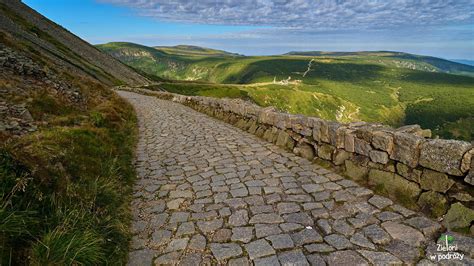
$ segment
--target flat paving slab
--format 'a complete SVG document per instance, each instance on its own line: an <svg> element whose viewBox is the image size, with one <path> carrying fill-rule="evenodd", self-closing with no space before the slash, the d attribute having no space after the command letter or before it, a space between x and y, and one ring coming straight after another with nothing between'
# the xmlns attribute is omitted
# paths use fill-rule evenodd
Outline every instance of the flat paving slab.
<svg viewBox="0 0 474 266"><path fill-rule="evenodd" d="M132 205L133 220L132 225L134 235L130 252L129 265L157 264L212 265L222 264L237 265L356 265L416 263L430 264L432 258L436 262L436 242L443 228L437 222L402 207L384 197L376 195L372 191L244 131L179 104L131 92L119 91L120 95L132 104L136 110L139 123L139 141L136 153L136 167L138 176L135 184ZM472 246L460 244L457 252L464 253L462 263L468 265L472 263ZM472 238L449 233L466 243L473 243Z"/></svg>

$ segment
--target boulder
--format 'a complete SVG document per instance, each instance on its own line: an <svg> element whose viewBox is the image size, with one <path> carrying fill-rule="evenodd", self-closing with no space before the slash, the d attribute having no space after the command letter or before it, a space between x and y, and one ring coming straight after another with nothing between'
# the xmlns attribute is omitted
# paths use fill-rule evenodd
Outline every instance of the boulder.
<svg viewBox="0 0 474 266"><path fill-rule="evenodd" d="M349 152L355 152L355 142L354 144L355 139L355 135L353 134L353 130L348 130L350 129L346 130L345 129L344 136L344 149Z"/></svg>
<svg viewBox="0 0 474 266"><path fill-rule="evenodd" d="M258 137L263 138L264 135L266 131L266 128L263 126L259 126L255 133Z"/></svg>
<svg viewBox="0 0 474 266"><path fill-rule="evenodd" d="M296 155L300 156L309 160L312 160L314 157L314 150L312 146L306 143L298 143L296 147L293 150L293 151Z"/></svg>
<svg viewBox="0 0 474 266"><path fill-rule="evenodd" d="M333 156L333 163L336 165L342 165L346 160L350 158L351 154L352 153L347 152L344 150L340 149L336 149Z"/></svg>
<svg viewBox="0 0 474 266"><path fill-rule="evenodd" d="M460 229L469 227L474 220L474 210L471 209L466 207L462 204L458 202L451 205L451 206L444 218L444 225L449 229Z"/></svg>
<svg viewBox="0 0 474 266"><path fill-rule="evenodd" d="M364 140L359 138L355 138L354 141L354 146L355 152L362 155L369 156L369 153L372 149L370 143Z"/></svg>
<svg viewBox="0 0 474 266"><path fill-rule="evenodd" d="M430 190L444 193L448 191L453 185L455 182L449 178L446 174L427 169L424 169L420 181L421 188L425 190Z"/></svg>
<svg viewBox="0 0 474 266"><path fill-rule="evenodd" d="M295 132L302 135L307 136L313 135L312 134L312 128L310 124L309 123L308 117L301 115L289 115L289 120L291 129Z"/></svg>
<svg viewBox="0 0 474 266"><path fill-rule="evenodd" d="M463 157L461 164L461 172L465 173L466 172L470 170L472 172L474 168L474 149L472 149L465 153L465 154Z"/></svg>
<svg viewBox="0 0 474 266"><path fill-rule="evenodd" d="M276 132L274 132L274 128L270 128L266 130L263 136L264 139L269 142L273 142L273 139L276 138Z"/></svg>
<svg viewBox="0 0 474 266"><path fill-rule="evenodd" d="M313 129L315 129L315 127L317 127L317 131L319 131L319 142L322 142L329 143L329 131L328 122L323 120L319 120L318 122L313 125ZM314 134L314 130L313 131L313 136Z"/></svg>
<svg viewBox="0 0 474 266"><path fill-rule="evenodd" d="M471 170L468 174L464 179L465 182L471 185L474 185L474 170Z"/></svg>
<svg viewBox="0 0 474 266"><path fill-rule="evenodd" d="M381 224L382 227L389 233L391 237L395 239L403 242L408 245L412 245L416 247L420 247L426 240L421 232L409 226L396 222L388 221Z"/></svg>
<svg viewBox="0 0 474 266"><path fill-rule="evenodd" d="M369 185L382 188L391 196L399 199L404 202L409 203L415 202L421 190L417 184L413 182L407 180L401 176L397 174L374 169L370 169L368 179Z"/></svg>
<svg viewBox="0 0 474 266"><path fill-rule="evenodd" d="M272 125L273 125L276 109L273 107L268 107L263 109L262 109L259 114L258 121L261 123Z"/></svg>
<svg viewBox="0 0 474 266"><path fill-rule="evenodd" d="M411 125L407 125L400 127L396 129L396 132L403 133L407 133L411 134L420 135L421 137L421 133L422 129L419 125L415 124Z"/></svg>
<svg viewBox="0 0 474 266"><path fill-rule="evenodd" d="M258 128L258 124L254 122L250 127L248 131L249 133L254 134L255 134Z"/></svg>
<svg viewBox="0 0 474 266"><path fill-rule="evenodd" d="M357 127L357 128L354 132L357 137L358 138L370 143L372 142L372 140L374 129L377 125L373 124L364 124L364 125Z"/></svg>
<svg viewBox="0 0 474 266"><path fill-rule="evenodd" d="M318 157L319 157L326 160L332 160L332 155L335 149L333 146L326 144L322 144L318 149Z"/></svg>
<svg viewBox="0 0 474 266"><path fill-rule="evenodd" d="M313 129L313 139L318 142L322 141L321 140L321 125L323 122L324 121L318 118L311 118L311 121Z"/></svg>
<svg viewBox="0 0 474 266"><path fill-rule="evenodd" d="M363 180L366 178L369 169L367 167L359 165L349 160L346 160L345 163L345 175L355 180Z"/></svg>
<svg viewBox="0 0 474 266"><path fill-rule="evenodd" d="M392 136L394 137L394 142L393 151L390 156L391 159L401 162L413 168L417 166L420 154L420 146L424 139L415 135L403 133L396 133Z"/></svg>
<svg viewBox="0 0 474 266"><path fill-rule="evenodd" d="M377 149L388 152L389 154L392 152L393 148L393 137L391 133L383 131L375 131L373 134L372 141L372 145Z"/></svg>
<svg viewBox="0 0 474 266"><path fill-rule="evenodd" d="M381 170L383 171L395 173L396 172L394 163L389 161L389 162L385 164L377 163L370 161L369 161L367 165L368 165L369 169L370 168Z"/></svg>
<svg viewBox="0 0 474 266"><path fill-rule="evenodd" d="M448 204L446 197L439 193L433 191L429 191L421 194L417 202L419 207L424 211L428 213L430 213L431 216L436 217L440 217L445 214L447 210Z"/></svg>
<svg viewBox="0 0 474 266"><path fill-rule="evenodd" d="M288 133L281 129L277 137L276 145L278 146L292 150L294 148L295 142Z"/></svg>
<svg viewBox="0 0 474 266"><path fill-rule="evenodd" d="M344 145L344 135L342 132L344 128L342 125L336 122L330 122L329 124L328 122L328 127L329 141L331 145L338 148L342 148Z"/></svg>
<svg viewBox="0 0 474 266"><path fill-rule="evenodd" d="M389 159L389 157L387 153L383 151L372 150L369 152L369 156L371 160L372 161L378 163L384 164L388 163Z"/></svg>
<svg viewBox="0 0 474 266"><path fill-rule="evenodd" d="M433 139L422 143L419 163L423 166L438 171L457 176L462 176L467 170L465 165L461 170L461 163L466 152L472 148L471 144L467 142L454 140Z"/></svg>
<svg viewBox="0 0 474 266"><path fill-rule="evenodd" d="M413 169L402 163L397 163L396 166L397 173L409 180L416 182L416 183L420 183L420 179L421 177L422 171L417 169Z"/></svg>
<svg viewBox="0 0 474 266"><path fill-rule="evenodd" d="M280 129L284 130L289 128L291 127L290 122L290 114L282 113L276 113L275 118L275 126Z"/></svg>

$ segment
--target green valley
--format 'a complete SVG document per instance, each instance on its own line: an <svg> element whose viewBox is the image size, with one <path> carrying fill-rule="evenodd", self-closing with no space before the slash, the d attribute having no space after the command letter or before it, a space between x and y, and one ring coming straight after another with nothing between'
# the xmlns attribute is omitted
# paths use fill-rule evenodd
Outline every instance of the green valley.
<svg viewBox="0 0 474 266"><path fill-rule="evenodd" d="M158 47L148 47L130 43L108 43L97 47L132 67L151 75L158 76L167 80L152 88L189 95L240 98L252 101L262 106L274 106L283 111L308 115L344 122L359 121L378 122L396 126L415 123L432 130L434 134L444 138L454 138L468 140L474 139L474 67L432 57L428 57L395 52L360 52L342 53L320 52L292 52L284 55L270 56L244 56L211 49L192 46Z"/></svg>

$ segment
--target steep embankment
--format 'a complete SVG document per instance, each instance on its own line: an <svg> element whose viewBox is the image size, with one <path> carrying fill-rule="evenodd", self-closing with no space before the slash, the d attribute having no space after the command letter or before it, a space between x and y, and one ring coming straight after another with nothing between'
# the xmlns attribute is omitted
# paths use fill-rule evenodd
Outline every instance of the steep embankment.
<svg viewBox="0 0 474 266"><path fill-rule="evenodd" d="M108 85L126 82L124 83L139 85L147 82L147 80L130 68L94 47L55 23L49 20L19 1L13 0L2 0L0 3L0 28L4 34L10 35L15 40L18 45L26 45L29 51L41 58L45 58L57 65L62 67L66 67L76 75L85 75L93 77Z"/></svg>
<svg viewBox="0 0 474 266"><path fill-rule="evenodd" d="M110 89L111 84L125 84L138 85L147 83L147 79L136 73L131 69L68 32L19 2L1 0L0 5L0 210L0 265L76 265L123 264L128 250L128 225L129 221L128 198L134 173L131 163L136 132L134 110Z"/></svg>

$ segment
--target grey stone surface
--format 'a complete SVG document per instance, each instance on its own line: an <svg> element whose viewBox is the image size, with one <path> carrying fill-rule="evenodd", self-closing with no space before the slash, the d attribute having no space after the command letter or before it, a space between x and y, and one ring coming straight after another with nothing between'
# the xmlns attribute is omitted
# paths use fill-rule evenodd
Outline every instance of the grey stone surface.
<svg viewBox="0 0 474 266"><path fill-rule="evenodd" d="M408 219L404 222L416 229L420 230L426 236L430 236L441 230L441 225L425 217L419 216Z"/></svg>
<svg viewBox="0 0 474 266"><path fill-rule="evenodd" d="M351 266L356 265L360 266L364 265L369 265L369 263L359 254L355 251L351 250L346 250L344 251L338 251L330 253L327 258L327 264L330 266Z"/></svg>
<svg viewBox="0 0 474 266"><path fill-rule="evenodd" d="M195 227L193 223L194 222L185 222L187 223L182 223L178 228L176 235L178 236L185 235L193 234L195 231Z"/></svg>
<svg viewBox="0 0 474 266"><path fill-rule="evenodd" d="M191 239L188 245L188 249L193 250L202 251L205 249L206 245L207 242L205 237L201 235L194 235Z"/></svg>
<svg viewBox="0 0 474 266"><path fill-rule="evenodd" d="M301 250L293 250L289 251L286 251L278 254L278 258L282 266L299 266L310 265L307 260L305 256Z"/></svg>
<svg viewBox="0 0 474 266"><path fill-rule="evenodd" d="M267 237L266 239L270 241L274 249L285 249L294 247L294 244L292 238L287 234L281 234L279 235L275 235Z"/></svg>
<svg viewBox="0 0 474 266"><path fill-rule="evenodd" d="M288 202L282 202L277 204L277 209L280 214L286 214L290 213L299 212L300 210L300 206L297 204L292 202L286 203Z"/></svg>
<svg viewBox="0 0 474 266"><path fill-rule="evenodd" d="M216 259L220 261L223 260L233 257L236 257L242 254L242 250L240 246L238 244L232 243L222 243L224 244L216 243L211 243L210 246L211 251Z"/></svg>
<svg viewBox="0 0 474 266"><path fill-rule="evenodd" d="M280 223L284 222L283 218L277 214L275 213L265 213L261 214L253 215L249 222L251 224L267 224Z"/></svg>
<svg viewBox="0 0 474 266"><path fill-rule="evenodd" d="M385 229L392 238L398 240L405 242L405 243L419 247L424 241L425 243L425 238L422 233L415 229L409 226L400 223L389 221L388 222L384 222L381 226Z"/></svg>
<svg viewBox="0 0 474 266"><path fill-rule="evenodd" d="M172 232L167 230L157 230L153 232L151 241L153 245L157 245L157 246L166 244L171 238L172 236Z"/></svg>
<svg viewBox="0 0 474 266"><path fill-rule="evenodd" d="M306 257L311 266L325 266L326 264L326 263L322 257L320 255L316 254L312 254L307 256Z"/></svg>
<svg viewBox="0 0 474 266"><path fill-rule="evenodd" d="M366 248L373 250L375 249L375 245L367 239L364 235L360 233L356 233L350 238L350 242L356 245L361 247Z"/></svg>
<svg viewBox="0 0 474 266"><path fill-rule="evenodd" d="M403 265L402 261L397 258L389 253L385 252L377 252L373 251L359 250L359 254L360 253L370 262L375 265Z"/></svg>
<svg viewBox="0 0 474 266"><path fill-rule="evenodd" d="M282 216L286 223L294 223L303 225L308 226L312 226L314 223L313 218L312 220L311 216L304 212L296 212L298 213L294 213L286 214Z"/></svg>
<svg viewBox="0 0 474 266"><path fill-rule="evenodd" d="M249 256L249 258L253 260L257 258L264 257L266 256L275 254L275 250L272 247L267 241L263 239L261 239L245 244L245 248Z"/></svg>
<svg viewBox="0 0 474 266"><path fill-rule="evenodd" d="M330 252L335 250L333 247L328 245L328 244L323 243L321 244L312 244L306 245L304 246L306 250L310 253L315 253L313 252L321 253L325 253Z"/></svg>
<svg viewBox="0 0 474 266"><path fill-rule="evenodd" d="M212 237L212 242L216 242L221 243L229 242L231 239L232 231L229 229L223 228L225 229L220 229L215 232Z"/></svg>
<svg viewBox="0 0 474 266"><path fill-rule="evenodd" d="M277 257L278 256L272 255L274 256L263 257L265 258L259 258L254 260L254 265L257 266L276 266L281 265Z"/></svg>
<svg viewBox="0 0 474 266"><path fill-rule="evenodd" d="M397 240L393 240L388 244L384 246L384 249L404 262L404 263L409 264L414 264L420 256L420 249L411 245L409 245L402 241Z"/></svg>
<svg viewBox="0 0 474 266"><path fill-rule="evenodd" d="M350 241L342 235L336 234L332 234L325 237L324 236L324 241L333 247L339 250L346 249L348 249L352 247L352 245Z"/></svg>
<svg viewBox="0 0 474 266"><path fill-rule="evenodd" d="M132 207L133 218L132 227L134 234L129 255L129 265L150 265L153 261L157 264L208 265L218 262L233 265L325 265L368 265L370 261L379 262L412 263L422 259L421 254L406 249L415 242L421 250L442 228L438 223L397 205L387 198L374 195L374 191L360 186L356 183L236 128L179 104L128 92L118 92L134 105L138 116L140 136L137 146L137 159L136 166L139 176L134 187ZM247 129L252 128L276 140L281 129L269 127L259 130L250 119L241 125ZM323 125L318 134L327 143L339 140L332 130L329 139L328 125ZM390 139L386 139L377 144L390 154ZM469 241L458 240L463 252L469 252ZM412 159L410 151L396 151L406 160ZM372 151L372 160L384 159L379 156ZM357 250L365 250L363 254Z"/></svg>
<svg viewBox="0 0 474 266"><path fill-rule="evenodd" d="M215 220L205 221L199 221L198 220L197 225L202 232L206 233L217 230L217 229L221 228L223 224L223 220L221 219L213 219Z"/></svg>
<svg viewBox="0 0 474 266"><path fill-rule="evenodd" d="M248 214L247 210L238 210L229 217L229 221L228 221L231 226L242 226L247 224L249 220Z"/></svg>
<svg viewBox="0 0 474 266"><path fill-rule="evenodd" d="M272 235L280 234L282 231L278 225L272 224L256 224L255 227L256 236L257 238L261 238L266 237Z"/></svg>
<svg viewBox="0 0 474 266"><path fill-rule="evenodd" d="M253 237L253 227L236 227L232 229L232 233L231 240L234 241L239 241L244 243L248 243Z"/></svg>
<svg viewBox="0 0 474 266"><path fill-rule="evenodd" d="M388 243L391 239L388 233L385 231L379 226L374 224L375 225L370 225L364 228L363 231L366 237L367 236L373 243L378 244L384 244Z"/></svg>
<svg viewBox="0 0 474 266"><path fill-rule="evenodd" d="M152 263L153 258L157 252L152 250L146 249L142 250L139 250L130 252L129 256L129 260L127 265L133 266L134 265L151 265Z"/></svg>
<svg viewBox="0 0 474 266"><path fill-rule="evenodd" d="M332 227L334 230L335 231L346 236L349 236L354 234L355 229L344 220L342 219L338 219L340 220L335 220L332 226Z"/></svg>
<svg viewBox="0 0 474 266"><path fill-rule="evenodd" d="M250 266L250 261L245 257L242 257L238 258L231 259L228 261L228 265L231 266Z"/></svg>
<svg viewBox="0 0 474 266"><path fill-rule="evenodd" d="M190 238L180 238L178 239L174 239L170 242L165 250L165 252L167 252L180 251L185 249L188 243L189 239Z"/></svg>
<svg viewBox="0 0 474 266"><path fill-rule="evenodd" d="M380 209L382 209L393 204L393 202L389 199L385 197L377 196L379 195L374 195L373 197L369 199L369 203L370 203L376 207Z"/></svg>
<svg viewBox="0 0 474 266"><path fill-rule="evenodd" d="M322 242L322 238L321 235L315 230L306 228L298 232L292 234L291 236L296 246L300 246L305 244L309 244L318 242Z"/></svg>
<svg viewBox="0 0 474 266"><path fill-rule="evenodd" d="M178 263L180 258L181 254L180 252L170 252L172 253L167 253L163 255L161 255L154 260L154 264L157 265L174 265Z"/></svg>

